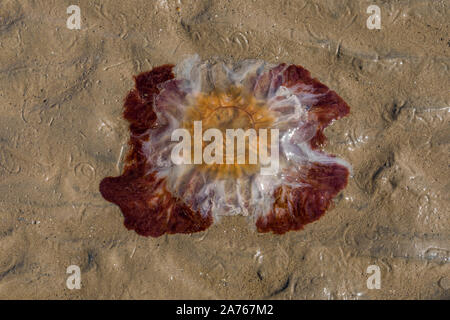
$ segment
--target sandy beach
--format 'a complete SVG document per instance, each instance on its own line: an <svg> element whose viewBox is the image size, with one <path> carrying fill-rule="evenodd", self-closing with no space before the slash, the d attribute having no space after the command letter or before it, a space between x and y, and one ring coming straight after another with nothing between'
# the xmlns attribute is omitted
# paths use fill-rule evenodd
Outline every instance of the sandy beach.
<svg viewBox="0 0 450 320"><path fill-rule="evenodd" d="M450 3L446 1L407 0L399 1L321 1L315 0L247 1L241 0L77 1L81 19L80 30L67 27L69 1L1 0L0 8L0 299L450 299L450 172L449 168L450 116ZM328 139L325 150L351 163L352 171L347 187L337 196L331 209L319 220L306 226L304 230L280 235L257 233L243 216L225 217L204 232L187 235L165 235L158 238L142 237L124 227L122 214L117 206L104 200L99 192L99 183L104 177L121 175L127 150L128 126L122 115L124 97L134 85L133 76L163 64L176 64L192 53L204 59L218 57L239 61L245 59L261 59L274 64L284 62L300 65L342 97L352 109L348 116L335 122L324 131ZM67 268L72 265L79 266L81 273L81 289L69 289ZM368 29L369 5L379 6L381 14L381 29ZM380 268L381 289L368 289L368 266Z"/></svg>

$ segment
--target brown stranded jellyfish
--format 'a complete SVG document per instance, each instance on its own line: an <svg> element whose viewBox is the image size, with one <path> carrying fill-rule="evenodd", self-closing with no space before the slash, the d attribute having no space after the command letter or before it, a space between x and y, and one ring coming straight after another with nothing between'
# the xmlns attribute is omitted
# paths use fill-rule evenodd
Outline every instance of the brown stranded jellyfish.
<svg viewBox="0 0 450 320"><path fill-rule="evenodd" d="M348 114L349 106L333 91L315 79L301 66L284 64L270 65L262 61L248 60L233 64L217 60L201 61L198 56L193 56L176 65L163 65L135 77L135 87L125 98L123 115L128 122L130 131L129 150L123 174L118 177L107 177L100 183L100 192L105 199L119 206L125 218L124 225L141 235L156 237L166 234L191 233L205 230L223 215L245 215L256 227L257 231L281 234L291 230L298 230L321 217L330 206L332 199L346 186L350 167L345 161L323 152L320 147L325 141L324 130L331 122ZM179 153L181 138L179 132L185 134L185 146L192 146L191 151ZM266 153L266 158L251 155ZM236 154L228 154L236 145ZM245 147L239 149L239 138ZM230 139L229 131L237 134ZM275 170L265 170L272 164ZM242 151L243 159L236 155ZM211 148L212 140L217 148Z"/></svg>

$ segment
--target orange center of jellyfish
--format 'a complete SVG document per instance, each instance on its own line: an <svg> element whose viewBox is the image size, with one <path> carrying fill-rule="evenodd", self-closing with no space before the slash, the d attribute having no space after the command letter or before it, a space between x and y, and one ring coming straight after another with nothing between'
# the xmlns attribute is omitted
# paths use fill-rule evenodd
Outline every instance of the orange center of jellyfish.
<svg viewBox="0 0 450 320"><path fill-rule="evenodd" d="M185 117L182 123L182 127L188 130L194 137L194 124L197 120L202 122L202 133L209 129L217 129L222 133L223 141L222 163L207 164L203 163L198 165L199 169L206 172L211 178L238 177L251 175L259 170L259 161L256 163L251 163L250 158L250 154L254 153L259 154L260 129L269 129L274 121L274 117L268 108L267 104L263 101L257 100L254 96L247 93L240 87L232 87L225 91L214 90L208 93L201 93L192 98L186 111ZM238 141L237 137L233 137L234 150L232 163L226 160L227 142L227 129L237 130L241 129L245 132L250 128L256 135L257 144L250 144L250 136L245 136L245 162L243 163L238 161ZM270 154L270 133L266 138L267 146L264 145ZM202 151L211 142L202 140Z"/></svg>

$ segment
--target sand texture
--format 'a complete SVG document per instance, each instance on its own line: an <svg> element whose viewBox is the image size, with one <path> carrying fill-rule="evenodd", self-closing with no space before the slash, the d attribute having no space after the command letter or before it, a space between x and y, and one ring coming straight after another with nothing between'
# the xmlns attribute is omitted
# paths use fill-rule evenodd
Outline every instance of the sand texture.
<svg viewBox="0 0 450 320"><path fill-rule="evenodd" d="M450 172L449 168L450 116L450 26L449 1L404 0L400 1L249 1L245 0L221 1L76 1L81 9L81 30L71 30L66 27L68 1L0 0L0 299L65 299L186 299L213 298L257 299L450 299ZM325 216L298 232L290 232L282 236L256 233L244 217L225 217L206 231L196 234L146 238L126 229L119 208L103 199L98 190L99 183L105 176L119 176L127 150L128 128L121 115L123 99L134 84L132 76L162 64L179 62L187 55L197 53L204 59L216 56L235 60L251 58L299 64L341 96L351 106L351 113L325 130L328 140L325 150L347 160L354 169L347 188L336 198L333 207ZM366 8L373 3L381 8L381 30L368 30ZM68 290L66 268L77 264L81 269L81 289ZM381 289L368 289L366 268L375 264L381 269Z"/></svg>

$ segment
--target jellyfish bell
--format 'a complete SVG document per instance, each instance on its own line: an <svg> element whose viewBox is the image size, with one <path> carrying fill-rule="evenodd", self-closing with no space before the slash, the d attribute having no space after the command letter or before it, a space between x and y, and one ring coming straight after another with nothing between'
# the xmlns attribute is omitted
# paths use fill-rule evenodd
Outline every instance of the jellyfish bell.
<svg viewBox="0 0 450 320"><path fill-rule="evenodd" d="M216 128L210 128L203 132L202 127L202 121L194 121L194 137L192 138L188 129L182 128L178 128L173 131L171 135L171 141L180 141L171 149L171 158L174 165L191 164L223 165L224 163L230 165L256 165L259 157L260 164L269 165L269 168L261 167L260 171L262 175L276 174L279 167L279 134L278 129L270 129L270 157L268 150L269 145L267 129L261 129L257 132L254 128L250 128L244 131L243 129L225 129L225 139L221 130ZM212 141L204 147L203 142ZM248 137L248 144L246 141Z"/></svg>
<svg viewBox="0 0 450 320"><path fill-rule="evenodd" d="M203 61L197 56L191 56L176 66L164 65L135 77L135 87L124 100L124 118L130 122L130 149L123 174L118 177L107 177L100 183L100 191L105 199L118 205L124 214L126 227L142 235L159 236L166 233L190 233L205 230L222 216L233 215L247 216L259 232L284 233L291 230L300 230L307 224L320 218L329 207L333 197L346 186L350 167L347 162L319 150L325 139L323 131L331 122L344 116L349 112L349 107L336 93L310 76L309 72L300 66L283 64L272 65L256 60L247 60L232 64L217 60Z"/></svg>

